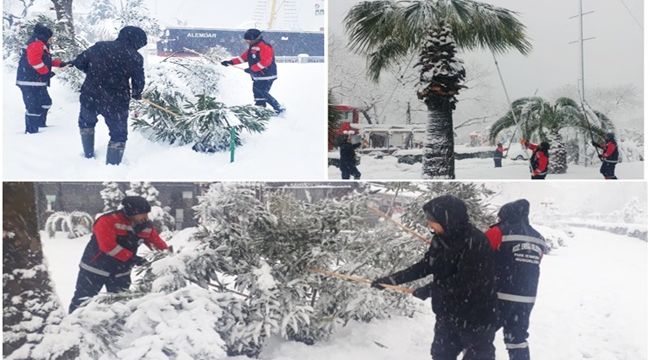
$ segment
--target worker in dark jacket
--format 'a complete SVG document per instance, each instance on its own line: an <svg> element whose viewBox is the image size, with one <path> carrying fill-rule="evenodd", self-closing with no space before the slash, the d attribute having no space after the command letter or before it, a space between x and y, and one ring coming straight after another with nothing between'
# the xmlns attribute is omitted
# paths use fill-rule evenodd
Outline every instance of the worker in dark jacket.
<svg viewBox="0 0 650 360"><path fill-rule="evenodd" d="M372 283L373 287L382 288L382 284L395 285L412 281L431 275L433 279L429 285L415 290L413 295L421 299L431 297L432 307L436 317L431 355L434 360L454 360L464 351L464 360L492 360L496 357L493 343L496 330L496 300L494 255L484 234L470 223L465 202L453 196L446 195L435 198L423 206L429 228L435 232L430 248L421 261L406 269L386 277L377 279Z"/></svg>
<svg viewBox="0 0 650 360"><path fill-rule="evenodd" d="M17 71L16 85L20 88L26 109L25 118L25 133L38 133L40 127L46 127L47 114L52 104L47 88L50 84L50 79L55 75L52 71L52 67L62 67L68 64L59 59L51 57L49 46L49 42L53 34L52 30L41 24L35 24L32 35L27 42L27 46L23 49L21 53Z"/></svg>
<svg viewBox="0 0 650 360"><path fill-rule="evenodd" d="M544 179L548 173L549 155L550 144L545 141L541 142L539 145L532 143L525 139L521 139L521 143L529 149L533 151L530 160L530 164L529 166L531 174L531 179Z"/></svg>
<svg viewBox="0 0 650 360"><path fill-rule="evenodd" d="M128 290L131 283L130 273L133 266L147 263L143 258L136 255L139 245L143 243L149 247L161 250L168 249L168 245L159 236L148 217L151 208L147 200L139 196L127 196L122 201L123 208L100 216L93 225L93 234L84 251L81 261L74 295L69 308L69 312L74 311L83 301L97 295L104 285L108 292L114 293Z"/></svg>
<svg viewBox="0 0 650 360"><path fill-rule="evenodd" d="M528 217L529 211L529 201L522 199L516 201L503 205L498 214L499 223L491 227L486 233L491 246L497 252L496 260L498 311L500 323L503 327L505 345L511 360L530 360L529 346L527 340L530 314L535 303L540 270L539 266L544 253L549 250L544 239L529 223Z"/></svg>
<svg viewBox="0 0 650 360"><path fill-rule="evenodd" d="M85 73L86 77L81 89L80 100L80 112L78 121L85 158L94 158L94 131L98 114L103 116L109 129L110 140L108 146L106 157L106 164L119 165L123 156L127 139L129 107L130 99L140 100L145 83L143 64L143 58L137 51L147 44L147 35L140 27L128 26L121 29L116 40L98 42L79 55L72 64Z"/></svg>
<svg viewBox="0 0 650 360"><path fill-rule="evenodd" d="M504 152L508 149L503 147L502 143L498 143L493 157L494 161L495 167L502 167L502 160L504 156Z"/></svg>
<svg viewBox="0 0 650 360"><path fill-rule="evenodd" d="M244 38L250 47L238 57L220 62L224 66L236 65L247 62L249 67L244 71L251 75L253 82L253 92L255 104L262 107L266 107L267 102L279 115L286 110L279 103L270 93L273 82L277 79L277 69L273 47L263 40L261 31L257 29L249 29L244 33Z"/></svg>
<svg viewBox="0 0 650 360"><path fill-rule="evenodd" d="M614 133L607 133L605 137L605 144L600 144L596 142L592 142L593 145L602 149L603 153L598 155L600 160L601 160L602 164L600 169L600 173L604 176L605 179L617 179L615 172L615 167L618 162L619 158L619 154L618 147L616 142Z"/></svg>
<svg viewBox="0 0 650 360"><path fill-rule="evenodd" d="M361 146L361 138L357 135L343 137L343 142L339 145L340 155L340 167L342 179L349 180L351 174L355 180L360 179L361 175L359 171L356 166L356 154L355 150Z"/></svg>

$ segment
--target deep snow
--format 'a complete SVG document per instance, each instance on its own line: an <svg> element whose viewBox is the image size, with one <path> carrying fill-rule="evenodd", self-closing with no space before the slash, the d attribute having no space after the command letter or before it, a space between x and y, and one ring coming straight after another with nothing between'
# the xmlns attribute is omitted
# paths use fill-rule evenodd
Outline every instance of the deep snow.
<svg viewBox="0 0 650 360"><path fill-rule="evenodd" d="M503 159L501 168L495 168L492 158L484 159L467 159L455 161L456 179L530 179L529 162L525 160L515 160ZM412 164L398 163L395 156L385 156L381 159L377 159L372 156L361 155L358 168L362 175L360 179L381 179L385 180L408 179L422 179L421 163ZM599 172L600 164L589 167L570 164L566 174L549 174L546 179L604 179ZM619 163L616 167L616 174L619 179L643 179L644 162L627 162ZM341 179L340 170L334 166L328 166L328 179ZM338 157L338 153L330 153L334 157Z"/></svg>
<svg viewBox="0 0 650 360"><path fill-rule="evenodd" d="M643 359L647 358L647 243L636 239L589 229L570 227L575 236L569 239L567 247L555 249L542 260L538 300L532 314L530 331L531 356L538 359L567 359L622 360ZM269 341L260 359L273 360L315 360L336 359L340 360L429 359L429 349L433 334L434 317L427 302L419 302L416 315L412 318L401 317L368 323L353 322L335 333L330 340L312 346L275 339ZM73 293L78 261L89 236L68 240L62 233L53 238L48 238L42 233L45 256L58 296L66 308ZM495 340L498 360L506 360L507 356L500 331ZM170 242L176 247L182 244L193 229L186 229Z"/></svg>
<svg viewBox="0 0 650 360"><path fill-rule="evenodd" d="M324 154L321 149L325 148L325 63L298 64L290 63L278 63L279 78L274 83L271 92L288 110L284 116L272 118L266 131L259 134L244 134L244 145L236 150L235 163L230 163L229 153L205 154L192 151L190 146L172 146L147 140L140 133L130 129L123 164L119 166L105 166L105 158L108 130L101 117L96 127L96 159L83 158L77 121L79 109L78 96L55 77L49 90L53 105L48 116L48 127L37 134L24 135L24 107L20 91L14 84L15 69L8 66L3 67L3 152L4 180L65 180L72 181L105 179L120 180L145 179L156 180L218 180L222 179L255 180L322 180L325 176ZM249 75L239 70L224 68L217 99L230 106L252 104L252 84ZM150 54L148 61L154 63L160 58ZM57 71L71 71L66 68Z"/></svg>

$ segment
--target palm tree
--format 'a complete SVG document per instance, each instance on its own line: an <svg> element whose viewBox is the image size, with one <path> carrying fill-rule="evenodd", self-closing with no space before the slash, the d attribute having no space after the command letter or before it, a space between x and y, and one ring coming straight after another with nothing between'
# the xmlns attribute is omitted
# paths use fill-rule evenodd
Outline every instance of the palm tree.
<svg viewBox="0 0 650 360"><path fill-rule="evenodd" d="M456 48L464 49L487 48L494 52L501 53L513 48L525 54L532 48L524 33L525 28L512 11L472 0L375 0L358 3L346 15L345 24L350 40L349 46L358 52L368 56L368 76L377 82L382 71L397 63L404 63L419 53L419 60L416 66L420 67L418 98L424 101L429 112L428 140L423 161L423 175L427 178L455 178L454 167L453 118L452 113L455 108L456 96L462 87L465 72L461 61L455 58Z"/></svg>
<svg viewBox="0 0 650 360"><path fill-rule="evenodd" d="M613 130L614 126L610 119L601 112L593 111L598 123L592 126L580 105L572 99L564 97L558 98L553 104L540 97L526 97L518 99L512 103L512 110L507 113L495 122L491 127L489 137L493 143L501 131L517 125L513 116L513 111L524 138L529 139L535 137L542 141L549 141L551 148L549 152L550 161L549 168L549 173L565 173L567 169L566 147L559 131L564 128L569 128L573 129L583 136L588 137L593 141L603 139L606 132Z"/></svg>

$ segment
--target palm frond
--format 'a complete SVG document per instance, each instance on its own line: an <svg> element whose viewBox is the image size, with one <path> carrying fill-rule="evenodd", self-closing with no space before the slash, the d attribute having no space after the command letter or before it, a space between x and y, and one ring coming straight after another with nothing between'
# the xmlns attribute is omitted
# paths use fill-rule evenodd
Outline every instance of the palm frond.
<svg viewBox="0 0 650 360"><path fill-rule="evenodd" d="M491 143L494 143L499 133L504 130L512 127L516 125L516 124L512 115L512 112L508 112L508 113L500 118L495 122L491 125L489 132L489 139Z"/></svg>
<svg viewBox="0 0 650 360"><path fill-rule="evenodd" d="M484 48L499 53L504 53L513 48L523 54L528 54L533 47L525 33L525 26L519 21L515 12L488 4L470 0L450 0L443 3L439 2L438 15L450 23L458 46L464 49Z"/></svg>
<svg viewBox="0 0 650 360"><path fill-rule="evenodd" d="M408 48L404 47L401 41L394 39L387 39L386 42L377 47L376 51L372 52L369 56L367 62L367 71L368 77L374 81L378 81L381 73L385 69L396 62L402 57L406 56L409 52Z"/></svg>

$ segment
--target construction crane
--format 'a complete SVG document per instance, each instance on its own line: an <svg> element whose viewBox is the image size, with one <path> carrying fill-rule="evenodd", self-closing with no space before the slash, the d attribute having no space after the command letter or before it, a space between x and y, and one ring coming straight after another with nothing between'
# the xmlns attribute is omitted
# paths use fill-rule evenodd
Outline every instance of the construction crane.
<svg viewBox="0 0 650 360"><path fill-rule="evenodd" d="M296 27L297 21L297 8L295 0L258 0L255 12L255 17L256 23L261 24L266 23L266 30L271 30L277 26L278 18L282 18L286 24L284 24L287 30Z"/></svg>

